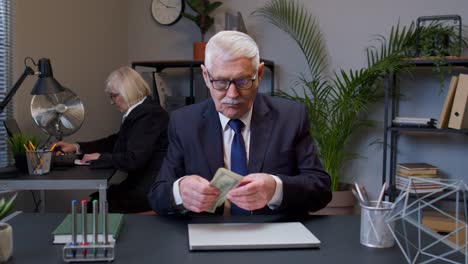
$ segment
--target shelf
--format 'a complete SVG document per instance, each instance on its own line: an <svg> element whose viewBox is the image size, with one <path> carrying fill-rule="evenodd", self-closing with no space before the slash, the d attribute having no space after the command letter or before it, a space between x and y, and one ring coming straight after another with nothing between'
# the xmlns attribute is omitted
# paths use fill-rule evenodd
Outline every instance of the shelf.
<svg viewBox="0 0 468 264"><path fill-rule="evenodd" d="M435 65L435 60L436 62L437 58L432 59L430 58L408 58L402 60L407 61L414 63L415 65L412 66L424 66L431 67ZM444 57L446 58L446 62L452 66L457 66L468 67L468 57L463 57L447 56L449 57Z"/></svg>
<svg viewBox="0 0 468 264"><path fill-rule="evenodd" d="M468 130L447 129L428 128L416 127L415 127L390 127L386 128L391 131L406 132L411 132L430 133L438 133L457 134L464 134L468 135Z"/></svg>

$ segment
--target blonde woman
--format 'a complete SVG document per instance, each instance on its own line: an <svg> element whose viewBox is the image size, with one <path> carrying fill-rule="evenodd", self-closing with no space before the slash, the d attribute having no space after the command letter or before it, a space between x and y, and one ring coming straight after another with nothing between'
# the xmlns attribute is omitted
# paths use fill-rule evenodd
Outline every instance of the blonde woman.
<svg viewBox="0 0 468 264"><path fill-rule="evenodd" d="M159 104L153 102L148 85L136 71L129 67L121 67L110 74L106 81L105 92L109 95L111 103L124 115L119 132L102 139L88 142L67 143L62 141L56 143L62 152L84 154L81 162L90 162L92 167L99 168L112 168L127 172L128 176L124 181L117 185L112 185L107 191L107 197L109 204L109 211L123 213L136 213L150 210L146 196L153 181L153 175L157 175L167 149L167 138L168 114ZM97 193L93 193L92 198L98 198Z"/></svg>

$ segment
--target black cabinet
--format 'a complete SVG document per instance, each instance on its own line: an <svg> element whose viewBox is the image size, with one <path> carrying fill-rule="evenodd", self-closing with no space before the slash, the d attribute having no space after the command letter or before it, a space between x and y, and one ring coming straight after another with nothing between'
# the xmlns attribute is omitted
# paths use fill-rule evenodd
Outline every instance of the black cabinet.
<svg viewBox="0 0 468 264"><path fill-rule="evenodd" d="M387 193L390 197L394 197L398 193L395 187L395 180L397 161L397 146L399 136L405 133L439 133L468 135L468 130L445 129L410 127L398 127L392 125L392 120L399 115L399 99L400 89L397 76L393 75L387 80L385 88L384 122L383 149L382 183L386 181L391 185ZM468 67L468 57L448 57L447 62L453 67ZM436 61L432 60L415 58L409 60L414 64L410 67L426 67L430 68L435 66ZM434 74L429 68L428 73Z"/></svg>

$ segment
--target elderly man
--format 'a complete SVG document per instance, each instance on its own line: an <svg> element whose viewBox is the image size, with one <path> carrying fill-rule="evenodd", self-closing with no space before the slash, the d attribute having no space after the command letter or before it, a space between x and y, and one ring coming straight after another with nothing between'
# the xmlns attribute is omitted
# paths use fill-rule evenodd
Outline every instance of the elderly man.
<svg viewBox="0 0 468 264"><path fill-rule="evenodd" d="M160 214L183 213L191 212L200 213L208 210L219 196L219 190L213 187L209 183L218 168L224 167L244 176L239 186L229 192L227 196L232 214L264 214L285 213L298 214L321 209L331 200L330 181L328 174L324 171L316 153L309 131L310 126L304 105L294 101L258 94L258 88L263 76L264 64L260 63L258 47L252 38L243 33L235 31L221 31L211 38L206 47L205 65L201 66L204 79L212 97L198 104L187 106L172 113L169 128L169 149L158 176L149 194L149 200L152 208ZM222 213L225 206L218 206L216 213Z"/></svg>

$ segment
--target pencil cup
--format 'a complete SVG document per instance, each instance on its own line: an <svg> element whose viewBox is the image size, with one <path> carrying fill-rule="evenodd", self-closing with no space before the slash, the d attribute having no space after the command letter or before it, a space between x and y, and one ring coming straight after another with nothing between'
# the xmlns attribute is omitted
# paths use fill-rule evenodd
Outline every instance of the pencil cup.
<svg viewBox="0 0 468 264"><path fill-rule="evenodd" d="M38 150L34 151L27 151L26 156L27 157L28 171L30 175L41 175L49 173L50 169L52 154L52 152L48 150Z"/></svg>
<svg viewBox="0 0 468 264"><path fill-rule="evenodd" d="M13 251L13 241L12 228L9 224L0 222L0 263L6 262L12 255Z"/></svg>
<svg viewBox="0 0 468 264"><path fill-rule="evenodd" d="M360 238L360 243L364 245L369 247L380 248L386 248L394 246L395 242L394 238L388 225L385 221L387 215L393 207L393 203L389 202L381 202L381 207L378 208L374 206L378 203L374 201L370 202L370 206L361 205L361 215ZM393 229L394 222L390 223Z"/></svg>

